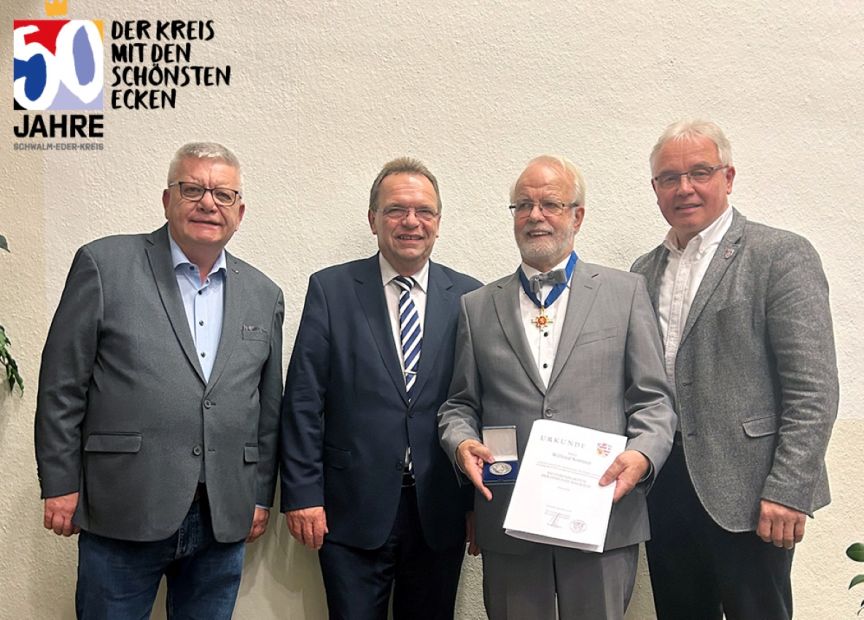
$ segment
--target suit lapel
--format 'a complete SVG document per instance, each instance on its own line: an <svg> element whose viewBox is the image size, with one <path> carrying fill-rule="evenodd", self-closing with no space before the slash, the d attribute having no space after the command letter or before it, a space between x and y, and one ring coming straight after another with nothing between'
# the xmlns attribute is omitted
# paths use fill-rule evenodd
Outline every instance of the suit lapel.
<svg viewBox="0 0 864 620"><path fill-rule="evenodd" d="M185 311L180 295L172 262L167 229L166 225L150 234L148 238L149 245L146 249L149 262L160 298L169 320L183 351L202 383L206 383L195 352L194 343L189 329Z"/></svg>
<svg viewBox="0 0 864 620"><path fill-rule="evenodd" d="M412 402L417 402L419 395L433 368L443 340L447 323L448 309L452 302L452 282L438 265L430 262L427 294L422 337L423 337L417 379L413 387L414 398Z"/></svg>
<svg viewBox="0 0 864 620"><path fill-rule="evenodd" d="M526 373L540 392L545 394L546 390L529 347L522 322L519 298L519 291L521 286L517 272L499 286L498 290L493 292L493 302L499 322L506 339Z"/></svg>
<svg viewBox="0 0 864 620"><path fill-rule="evenodd" d="M223 318L219 344L216 357L210 374L209 387L215 385L226 366L233 353L238 347L242 329L241 320L241 312L244 286L239 261L226 252L226 265L223 295Z"/></svg>
<svg viewBox="0 0 864 620"><path fill-rule="evenodd" d="M360 263L354 275L356 293L362 309L383 363L406 405L408 404L405 383L392 333L377 254ZM423 362L421 350L421 367Z"/></svg>
<svg viewBox="0 0 864 620"><path fill-rule="evenodd" d="M555 383L567 361L573 349L596 297L600 284L597 278L598 274L585 263L579 260L572 275L567 310L549 383L550 387Z"/></svg>
<svg viewBox="0 0 864 620"><path fill-rule="evenodd" d="M732 265L739 253L746 218L733 209L733 220L730 228L724 236L718 246L698 289L690 308L686 322L679 341L679 350L689 334L698 318L721 281L728 268Z"/></svg>

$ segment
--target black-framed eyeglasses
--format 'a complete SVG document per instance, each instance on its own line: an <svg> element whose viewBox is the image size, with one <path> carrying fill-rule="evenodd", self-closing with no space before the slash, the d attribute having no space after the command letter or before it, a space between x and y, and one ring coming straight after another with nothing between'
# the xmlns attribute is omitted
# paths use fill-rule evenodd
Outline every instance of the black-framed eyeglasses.
<svg viewBox="0 0 864 620"><path fill-rule="evenodd" d="M168 184L169 188L177 185L181 198L193 202L197 202L203 199L205 193L210 192L214 202L217 206L228 207L234 205L237 200L241 195L239 191L233 189L221 187L210 188L202 186L196 183L179 181Z"/></svg>
<svg viewBox="0 0 864 620"><path fill-rule="evenodd" d="M710 167L701 166L695 167L688 171L679 173L673 172L664 172L652 178L655 184L662 189L670 189L679 185L682 177L686 176L691 184L703 184L709 181L715 172L729 167L728 165L720 164L719 165Z"/></svg>
<svg viewBox="0 0 864 620"><path fill-rule="evenodd" d="M385 207L381 210L384 217L391 220L400 221L413 211L414 214L417 219L426 222L430 222L439 216L439 212L434 209L427 207L406 207L398 205Z"/></svg>
<svg viewBox="0 0 864 620"><path fill-rule="evenodd" d="M552 201L543 201L539 202L533 201L525 200L509 205L509 210L514 217L526 217L532 212L534 205L538 204L541 211L544 216L560 216L566 209L578 206L577 202L567 203Z"/></svg>

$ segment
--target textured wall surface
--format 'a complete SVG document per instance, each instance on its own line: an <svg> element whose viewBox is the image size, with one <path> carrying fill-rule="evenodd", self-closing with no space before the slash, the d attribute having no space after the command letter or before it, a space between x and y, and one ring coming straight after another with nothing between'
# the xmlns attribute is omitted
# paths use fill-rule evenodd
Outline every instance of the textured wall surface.
<svg viewBox="0 0 864 620"><path fill-rule="evenodd" d="M383 161L406 153L423 159L440 179L445 211L434 259L488 281L514 269L518 260L506 206L508 189L526 160L542 152L561 152L582 166L588 183L586 219L576 243L584 259L622 268L660 241L666 230L650 190L647 154L664 125L682 116L702 116L716 120L728 132L738 173L731 202L750 218L807 235L821 253L831 286L842 387L841 411L828 456L834 502L810 521L793 569L797 618L852 618L863 594L845 589L859 568L842 554L849 542L864 541L864 512L860 468L864 428L862 377L862 295L860 182L864 136L864 69L860 49L864 26L860 2L851 0L779 3L765 1L630 2L504 1L215 2L155 0L134 5L70 0L72 18L214 20L215 37L192 47L195 63L233 66L230 87L180 90L174 110L105 110L104 151L71 153L14 151L13 125L22 117L12 106L12 20L43 16L42 2L4 0L0 14L0 234L7 236L13 253L0 255L0 321L8 330L26 382L24 398L0 394L0 618L72 619L77 546L43 530L32 442L32 426L40 351L74 251L84 242L107 234L153 230L163 221L159 198L170 156L179 144L194 139L215 139L237 150L246 167L247 215L230 249L270 274L286 291L285 357L289 356L309 273L328 265L371 254L376 246L364 217L368 188ZM236 618L324 619L323 589L315 555L293 543L280 517L274 514L266 537L250 547ZM459 618L482 618L480 562L468 561L459 600ZM647 573L642 569L628 619L653 618Z"/></svg>

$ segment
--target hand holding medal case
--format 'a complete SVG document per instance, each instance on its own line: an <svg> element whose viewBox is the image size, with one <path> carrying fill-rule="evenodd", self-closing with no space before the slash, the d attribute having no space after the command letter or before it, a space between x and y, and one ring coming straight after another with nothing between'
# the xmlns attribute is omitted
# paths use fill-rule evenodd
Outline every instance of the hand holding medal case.
<svg viewBox="0 0 864 620"><path fill-rule="evenodd" d="M495 459L494 463L485 463L483 469L483 481L485 485L508 483L514 483L518 475L519 468L516 433L516 425L510 426L488 426L483 428L483 443L492 453Z"/></svg>

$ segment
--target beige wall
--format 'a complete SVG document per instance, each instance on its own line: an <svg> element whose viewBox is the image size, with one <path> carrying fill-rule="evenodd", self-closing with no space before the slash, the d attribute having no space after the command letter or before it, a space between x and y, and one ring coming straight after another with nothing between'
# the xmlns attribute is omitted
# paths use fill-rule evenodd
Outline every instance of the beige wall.
<svg viewBox="0 0 864 620"><path fill-rule="evenodd" d="M71 0L71 17L114 19L215 19L216 39L193 47L196 62L233 66L231 87L180 91L176 109L149 111L106 110L105 151L88 153L13 152L12 125L20 119L11 102L12 18L40 18L42 3L5 0L0 8L0 110L0 232L8 237L13 253L0 255L0 322L8 328L28 388L23 398L0 396L0 618L72 618L76 544L43 531L31 439L39 354L74 251L81 243L106 234L152 230L162 222L159 198L169 158L180 142L212 138L236 148L246 165L247 216L230 249L265 270L285 289L286 360L295 334L308 275L320 267L373 253L376 246L363 214L368 188L381 163L399 153L421 157L440 178L445 208L435 259L487 281L515 268L518 258L506 209L508 188L524 161L541 152L561 152L582 165L588 182L587 217L576 246L585 259L622 268L659 242L665 231L648 182L647 153L664 125L680 116L701 115L718 120L732 140L738 174L732 202L750 218L804 233L820 250L831 285L842 388L841 413L828 454L834 502L808 524L807 539L797 552L793 575L798 618L852 617L864 593L845 590L859 568L842 554L848 543L864 539L864 507L860 469L864 425L862 377L861 209L860 192L864 70L860 50L864 19L859 1L731 2L568 2L564 0L493 2L224 2L154 0L121 8L119 3ZM250 548L236 618L324 618L321 581L314 555L292 543L283 523L274 516L267 536ZM458 617L481 617L480 563L467 562ZM629 618L653 617L647 574L643 570Z"/></svg>

